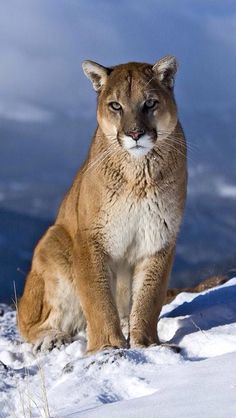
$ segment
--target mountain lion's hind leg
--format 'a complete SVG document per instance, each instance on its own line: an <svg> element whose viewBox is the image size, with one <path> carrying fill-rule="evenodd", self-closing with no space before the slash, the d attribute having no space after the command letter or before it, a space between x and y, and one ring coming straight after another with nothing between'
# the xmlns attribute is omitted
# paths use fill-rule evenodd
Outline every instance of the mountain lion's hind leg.
<svg viewBox="0 0 236 418"><path fill-rule="evenodd" d="M49 228L47 232L39 242L35 250L32 263L32 268L27 278L23 295L19 302L18 311L18 326L23 337L29 342L33 343L37 347L43 350L47 350L69 341L71 337L80 329L85 328L85 322L79 302L78 296L72 280L71 270L72 244L70 236L63 227L56 225Z"/></svg>

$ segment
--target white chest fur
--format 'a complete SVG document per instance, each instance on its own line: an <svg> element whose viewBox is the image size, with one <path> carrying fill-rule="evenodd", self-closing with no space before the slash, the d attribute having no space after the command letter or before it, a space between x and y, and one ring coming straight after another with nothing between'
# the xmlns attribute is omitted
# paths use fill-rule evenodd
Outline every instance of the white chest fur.
<svg viewBox="0 0 236 418"><path fill-rule="evenodd" d="M126 258L129 263L133 264L143 257L151 256L163 248L166 244L174 239L178 230L180 221L172 202L163 201L163 199L157 199L151 198L144 198L137 201L130 200L125 197L120 198L112 207L112 210L106 219L105 234L105 244L107 252L116 260Z"/></svg>

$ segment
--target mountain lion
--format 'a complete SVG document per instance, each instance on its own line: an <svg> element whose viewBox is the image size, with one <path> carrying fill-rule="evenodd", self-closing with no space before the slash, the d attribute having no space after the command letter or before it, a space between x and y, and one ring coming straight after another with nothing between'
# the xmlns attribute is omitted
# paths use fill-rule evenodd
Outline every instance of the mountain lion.
<svg viewBox="0 0 236 418"><path fill-rule="evenodd" d="M70 340L78 331L87 328L88 345L87 352L91 353L105 348L144 347L159 343L157 331L157 322L166 294L168 279L172 266L176 241L183 213L186 193L186 145L184 135L178 118L173 89L177 63L173 56L165 56L154 65L132 62L107 68L92 61L83 61L83 69L97 93L97 118L98 124L87 158L62 202L54 225L50 227L35 248L32 264L18 308L18 323L22 336L38 348L46 350Z"/></svg>

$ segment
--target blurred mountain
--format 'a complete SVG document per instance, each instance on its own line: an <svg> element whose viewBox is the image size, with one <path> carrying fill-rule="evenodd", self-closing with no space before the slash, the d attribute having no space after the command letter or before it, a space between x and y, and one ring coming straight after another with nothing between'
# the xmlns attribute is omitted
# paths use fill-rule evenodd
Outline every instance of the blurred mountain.
<svg viewBox="0 0 236 418"><path fill-rule="evenodd" d="M49 123L23 123L1 120L0 125L1 146L0 193L0 301L9 301L13 296L13 281L16 281L17 293L21 293L25 273L20 273L17 268L24 272L28 271L34 246L49 224L52 223L63 195L71 183L77 170L86 156L92 134L95 128L94 120L84 118L80 120L74 118L68 119L62 115ZM182 112L181 117L189 145L189 178L188 199L185 216L177 246L176 259L171 281L172 286L190 286L197 283L203 278L212 274L226 273L236 267L236 248L235 244L236 228L236 175L232 157L236 155L232 111L228 111L227 128L225 120L221 115L209 113Z"/></svg>
<svg viewBox="0 0 236 418"><path fill-rule="evenodd" d="M233 272L236 273L236 250L235 241L236 219L236 199L220 198L215 195L215 198L209 197L199 199L189 198L183 223L177 245L176 257L170 285L179 287L190 286L194 285L206 277L217 274L228 274L233 277Z"/></svg>
<svg viewBox="0 0 236 418"><path fill-rule="evenodd" d="M1 302L12 302L14 299L14 281L16 288L17 295L21 294L26 273L29 270L33 249L39 238L49 225L49 222L37 218L29 215L21 214L16 212L0 209L0 298Z"/></svg>

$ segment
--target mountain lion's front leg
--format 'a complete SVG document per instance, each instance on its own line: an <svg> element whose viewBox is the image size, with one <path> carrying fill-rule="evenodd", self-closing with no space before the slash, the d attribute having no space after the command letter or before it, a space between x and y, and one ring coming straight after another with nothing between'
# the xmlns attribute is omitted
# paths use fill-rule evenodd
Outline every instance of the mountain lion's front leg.
<svg viewBox="0 0 236 418"><path fill-rule="evenodd" d="M130 320L130 343L131 347L145 347L154 344L159 344L157 329L158 318L165 298L169 275L172 265L173 255L174 251L173 246L171 248L167 248L162 250L155 255L147 258L139 262L135 269L133 284L133 301Z"/></svg>
<svg viewBox="0 0 236 418"><path fill-rule="evenodd" d="M78 287L79 295L82 308L87 321L87 335L88 339L87 352L95 352L105 348L115 348L126 347L126 341L121 330L119 316L111 290L111 273L108 266L107 257L104 253L101 245L92 239L88 241L84 242L78 237L75 248L74 255L74 277Z"/></svg>

